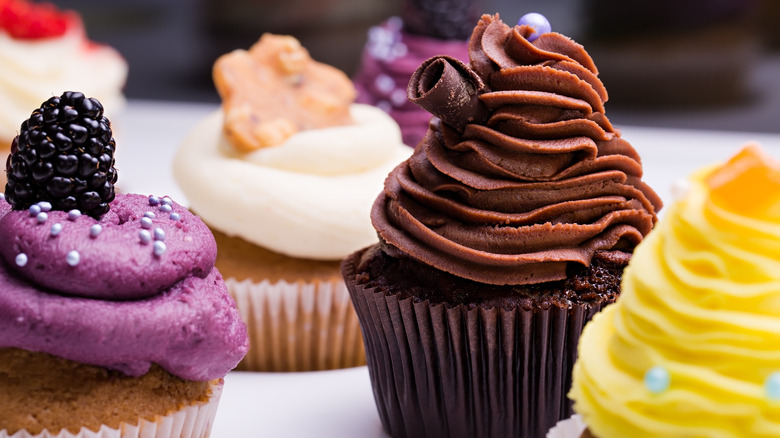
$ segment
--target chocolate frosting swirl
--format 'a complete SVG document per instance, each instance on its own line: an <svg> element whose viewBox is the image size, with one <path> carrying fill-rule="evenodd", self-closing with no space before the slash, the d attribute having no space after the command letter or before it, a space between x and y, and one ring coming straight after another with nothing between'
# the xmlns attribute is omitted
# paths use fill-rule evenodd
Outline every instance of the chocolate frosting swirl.
<svg viewBox="0 0 780 438"><path fill-rule="evenodd" d="M450 57L436 57L423 63L413 76L408 89L410 99L434 114L429 130L411 158L392 171L374 205L371 217L388 253L395 256L406 256L461 277L489 284L528 284L564 279L568 263L588 265L595 250L631 251L653 227L662 201L641 179L642 169L638 153L616 132L603 112L607 94L594 63L582 46L558 33L545 33L531 43L526 39L534 30L526 26L509 27L496 16L484 15L476 27L469 42L470 67Z"/></svg>

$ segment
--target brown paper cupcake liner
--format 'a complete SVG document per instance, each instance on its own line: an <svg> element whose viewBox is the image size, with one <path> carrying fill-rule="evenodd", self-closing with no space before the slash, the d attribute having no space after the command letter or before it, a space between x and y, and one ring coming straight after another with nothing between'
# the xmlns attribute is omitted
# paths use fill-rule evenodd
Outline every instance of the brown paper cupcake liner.
<svg viewBox="0 0 780 438"><path fill-rule="evenodd" d="M153 420L142 419L137 424L121 423L116 429L103 424L96 432L83 427L78 433L72 433L67 430L63 430L57 433L46 431L33 435L24 429L13 434L8 434L6 430L0 430L0 438L209 438L216 414L224 383L220 380L219 384L212 385L212 394L207 401L188 406L164 416L158 416Z"/></svg>
<svg viewBox="0 0 780 438"><path fill-rule="evenodd" d="M342 271L362 326L371 381L381 420L386 430L394 437L509 437L544 438L548 430L560 420L572 416L571 402L565 397L571 382L571 370L577 355L577 345L583 326L603 305L572 303L570 308L552 306L530 310L523 309L485 308L420 302L356 284L355 259L353 254L342 263Z"/></svg>
<svg viewBox="0 0 780 438"><path fill-rule="evenodd" d="M290 283L283 281L272 283L266 280L256 284L250 280L239 281L228 277L225 281L248 328L250 343L250 350L236 369L252 371L313 371L353 367L365 364L365 354L359 324L344 283L340 280Z"/></svg>

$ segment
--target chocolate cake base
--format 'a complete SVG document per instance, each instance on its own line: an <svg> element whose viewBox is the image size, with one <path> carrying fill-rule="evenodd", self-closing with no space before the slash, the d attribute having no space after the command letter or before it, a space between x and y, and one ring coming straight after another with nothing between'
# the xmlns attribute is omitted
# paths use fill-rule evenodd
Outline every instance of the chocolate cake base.
<svg viewBox="0 0 780 438"><path fill-rule="evenodd" d="M352 255L342 262L342 272L361 323L373 391L383 426L394 437L509 437L544 438L548 430L560 420L573 415L572 405L566 396L571 384L571 371L577 355L577 345L583 327L597 311L617 298L623 270L631 256L622 252L600 252L595 255L590 267L572 266L566 280L528 286L492 286L457 277L411 260L391 257L377 245Z"/></svg>

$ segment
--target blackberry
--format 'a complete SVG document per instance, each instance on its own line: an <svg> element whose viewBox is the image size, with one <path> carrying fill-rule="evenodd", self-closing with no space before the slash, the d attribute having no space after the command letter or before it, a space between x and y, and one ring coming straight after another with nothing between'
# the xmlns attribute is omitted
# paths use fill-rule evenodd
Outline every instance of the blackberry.
<svg viewBox="0 0 780 438"><path fill-rule="evenodd" d="M20 133L12 142L11 153L6 162L7 183L5 189L6 200L16 209L25 209L41 201L49 201L53 209L65 211L76 209L97 219L109 210L109 204L115 197L114 184L117 179L117 172L114 166L115 145L109 120L103 114L103 107L97 99L87 98L80 92L65 92L59 97L52 97L32 112L30 118L22 123Z"/></svg>

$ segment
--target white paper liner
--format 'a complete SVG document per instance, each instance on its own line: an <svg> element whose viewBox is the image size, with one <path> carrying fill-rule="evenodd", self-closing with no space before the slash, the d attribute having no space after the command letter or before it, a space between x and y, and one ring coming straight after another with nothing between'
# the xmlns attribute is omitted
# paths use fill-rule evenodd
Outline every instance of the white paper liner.
<svg viewBox="0 0 780 438"><path fill-rule="evenodd" d="M547 438L580 438L581 435L586 428L585 424L580 416L576 414L567 419L559 421L547 434Z"/></svg>
<svg viewBox="0 0 780 438"><path fill-rule="evenodd" d="M206 438L210 435L224 384L220 383L211 387L212 392L211 397L207 401L190 406L165 416L159 416L153 421L142 419L136 424L123 423L117 428L111 428L103 424L97 432L84 428L75 434L65 430L55 434L45 430L37 434L32 434L23 430L10 435L4 430L0 430L0 438Z"/></svg>
<svg viewBox="0 0 780 438"><path fill-rule="evenodd" d="M249 280L240 281L228 277L225 282L236 303L242 318L247 325L250 339L250 350L237 369L252 371L308 371L346 368L365 364L365 354L359 323L345 285L342 280L290 283L283 281L272 283L266 280L256 283Z"/></svg>

